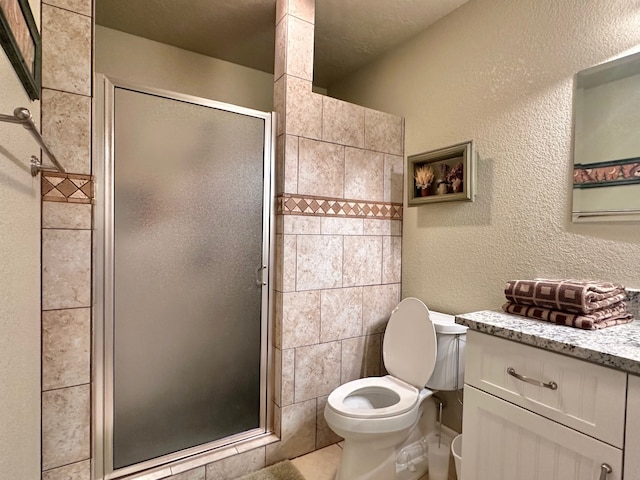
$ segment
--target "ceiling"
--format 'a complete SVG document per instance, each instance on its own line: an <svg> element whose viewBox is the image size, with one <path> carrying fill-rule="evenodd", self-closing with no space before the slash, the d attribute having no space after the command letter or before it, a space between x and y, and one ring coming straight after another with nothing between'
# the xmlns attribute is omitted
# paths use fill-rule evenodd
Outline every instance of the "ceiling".
<svg viewBox="0 0 640 480"><path fill-rule="evenodd" d="M272 73L274 64L275 0L96 0L96 22L100 25L266 72ZM412 37L469 0L316 0L316 13L314 67L314 85L325 88L389 50Z"/></svg>

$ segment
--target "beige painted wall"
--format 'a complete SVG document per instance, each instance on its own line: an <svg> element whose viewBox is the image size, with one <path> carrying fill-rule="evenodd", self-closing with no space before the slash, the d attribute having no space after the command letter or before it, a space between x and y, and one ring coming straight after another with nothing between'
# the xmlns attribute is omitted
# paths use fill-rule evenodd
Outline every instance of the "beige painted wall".
<svg viewBox="0 0 640 480"><path fill-rule="evenodd" d="M96 25L95 34L95 71L112 77L137 83L143 85L196 96L264 111L271 111L273 107L273 75L167 45Z"/></svg>
<svg viewBox="0 0 640 480"><path fill-rule="evenodd" d="M571 141L573 75L579 70L640 49L640 11L635 0L591 0L587 9L583 0L562 1L472 0L417 37L328 91L333 96L406 117L406 156L473 139L478 157L478 194L475 203L445 203L407 208L404 215L402 277L403 296L418 296L432 308L450 313L500 308L504 300L503 289L507 279L542 277L588 277L621 282L629 287L640 287L640 224L572 224L570 219Z"/></svg>
<svg viewBox="0 0 640 480"><path fill-rule="evenodd" d="M29 172L30 155L39 155L39 148L27 131L17 125L0 122L0 347L0 470L2 478L33 479L40 477L40 196L39 177L33 178ZM4 52L0 49L0 114L11 114L17 106L28 107L39 125L40 103L30 101ZM30 1L34 16L39 24L39 1Z"/></svg>

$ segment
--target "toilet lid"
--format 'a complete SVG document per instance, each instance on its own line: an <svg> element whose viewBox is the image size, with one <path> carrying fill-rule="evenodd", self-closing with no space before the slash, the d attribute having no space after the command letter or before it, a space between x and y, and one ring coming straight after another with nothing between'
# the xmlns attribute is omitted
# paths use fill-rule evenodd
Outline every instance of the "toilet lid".
<svg viewBox="0 0 640 480"><path fill-rule="evenodd" d="M435 367L437 352L437 344L434 326L429 317L429 311L425 304L417 298L410 297L401 301L391 315L384 335L383 346L383 360L387 371L393 376L420 389L424 388L431 376Z"/></svg>

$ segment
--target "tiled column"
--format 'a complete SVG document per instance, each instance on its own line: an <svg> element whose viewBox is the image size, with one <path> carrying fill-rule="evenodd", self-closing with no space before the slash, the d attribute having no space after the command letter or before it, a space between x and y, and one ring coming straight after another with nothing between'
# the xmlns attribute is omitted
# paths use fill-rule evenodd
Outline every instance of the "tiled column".
<svg viewBox="0 0 640 480"><path fill-rule="evenodd" d="M314 4L308 0L280 0L276 8L276 57L274 83L274 107L278 115L276 148L278 207L276 258L276 334L274 339L277 386L274 401L281 418L281 442L267 446L267 463L304 454L340 440L325 424L323 412L328 394L340 384L353 379L381 373L381 338L389 315L400 299L400 273L404 130L401 118L312 93Z"/></svg>
<svg viewBox="0 0 640 480"><path fill-rule="evenodd" d="M42 464L44 480L72 479L83 480L90 478L91 441L90 437L91 385L90 361L91 341L91 258L92 218L91 145L92 7L91 0L51 0L42 4L43 83L41 118L43 136L69 174L46 173L42 175L42 402Z"/></svg>

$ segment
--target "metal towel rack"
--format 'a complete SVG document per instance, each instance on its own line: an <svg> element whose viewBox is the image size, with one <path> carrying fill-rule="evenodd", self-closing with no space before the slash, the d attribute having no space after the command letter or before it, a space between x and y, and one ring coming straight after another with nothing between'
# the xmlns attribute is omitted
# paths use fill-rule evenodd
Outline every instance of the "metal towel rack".
<svg viewBox="0 0 640 480"><path fill-rule="evenodd" d="M8 115L0 114L0 121L9 123L22 124L32 135L43 151L52 162L54 166L44 166L36 156L32 156L30 164L31 168L31 175L35 177L40 171L58 171L62 173L66 173L65 169L61 165L44 141L34 122L30 111L24 107L19 107L14 110L13 115Z"/></svg>

